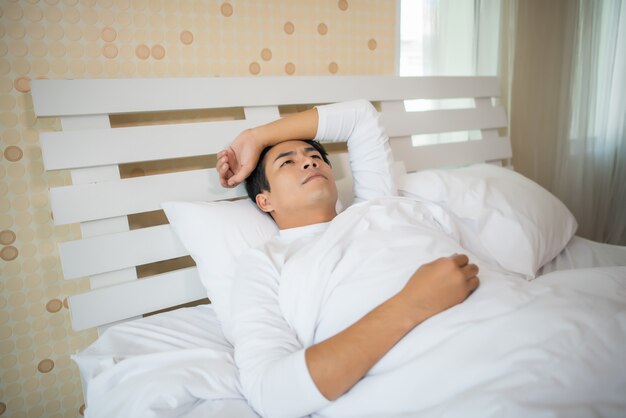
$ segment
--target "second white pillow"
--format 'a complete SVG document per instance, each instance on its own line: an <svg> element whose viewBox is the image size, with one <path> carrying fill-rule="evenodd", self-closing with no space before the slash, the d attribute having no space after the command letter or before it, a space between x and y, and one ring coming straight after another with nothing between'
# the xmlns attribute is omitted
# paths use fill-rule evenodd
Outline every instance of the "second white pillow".
<svg viewBox="0 0 626 418"><path fill-rule="evenodd" d="M577 230L577 222L566 206L552 194L531 180L511 170L489 164L478 164L472 166L455 169L426 170L401 176L398 182L398 188L401 195L436 202L449 209L457 219L463 236L462 244L469 250L491 262L495 262L505 269L523 275L529 280L534 278L538 269L557 255L567 244Z"/></svg>

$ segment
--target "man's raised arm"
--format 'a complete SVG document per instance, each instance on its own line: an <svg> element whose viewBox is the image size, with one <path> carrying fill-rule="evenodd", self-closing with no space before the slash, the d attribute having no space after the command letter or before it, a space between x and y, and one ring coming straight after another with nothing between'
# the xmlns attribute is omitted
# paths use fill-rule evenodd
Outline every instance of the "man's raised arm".
<svg viewBox="0 0 626 418"><path fill-rule="evenodd" d="M314 139L333 142L347 141L350 164L354 180L354 189L356 202L379 197L397 195L393 175L393 159L387 135L379 120L380 116L374 107L367 100L355 100L322 106L287 116L273 122L243 131L233 142L230 147L218 153L217 169L220 176L220 181L223 187L234 187L243 181L255 169L260 153L265 147L275 145L284 141Z"/></svg>

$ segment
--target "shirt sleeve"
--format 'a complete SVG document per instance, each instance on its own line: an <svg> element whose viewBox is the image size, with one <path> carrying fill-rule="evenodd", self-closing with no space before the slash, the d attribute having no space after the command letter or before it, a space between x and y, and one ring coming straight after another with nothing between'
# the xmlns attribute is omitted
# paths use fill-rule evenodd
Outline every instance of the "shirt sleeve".
<svg viewBox="0 0 626 418"><path fill-rule="evenodd" d="M318 113L318 128L315 140L335 142L346 141L354 182L355 203L379 197L398 195L393 174L393 166L394 162L387 134L380 123L380 116L371 103L365 100L357 100L346 102L336 103L317 107Z"/></svg>
<svg viewBox="0 0 626 418"><path fill-rule="evenodd" d="M242 392L252 407L263 417L299 417L308 415L330 403L319 391L311 377L306 364L305 349L282 315L278 298L278 273L268 258L262 251L255 249L245 253L239 266L233 289L231 330L235 351L235 361L239 369Z"/></svg>

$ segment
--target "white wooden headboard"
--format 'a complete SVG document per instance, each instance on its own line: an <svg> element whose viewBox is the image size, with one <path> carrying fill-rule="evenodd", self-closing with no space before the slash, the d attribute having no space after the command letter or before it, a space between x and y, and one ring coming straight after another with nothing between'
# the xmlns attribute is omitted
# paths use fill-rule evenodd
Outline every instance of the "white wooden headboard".
<svg viewBox="0 0 626 418"><path fill-rule="evenodd" d="M380 103L382 122L390 136L395 159L403 162L407 171L441 166L509 159L511 155L510 140L498 136L498 129L508 125L504 109L491 103L500 94L496 77L451 77L335 76L331 77L278 77L66 80L34 80L31 86L36 117L61 117L62 132L40 132L45 170L71 170L72 185L50 189L50 198L55 224L81 223L82 240L59 243L59 252L65 280L90 277L92 291L68 297L74 330L79 330L108 324L158 310L205 298L206 293L197 276L195 266L137 279L136 266L180 257L187 254L168 224L129 230L128 215L159 210L161 201L172 200L210 201L235 198L245 195L243 188L227 190L220 187L214 169L202 169L121 179L119 164L211 155L222 149L243 129L278 118L279 106L328 103L361 98ZM119 114L242 107L246 119L111 128L110 116ZM482 138L478 140L414 147L410 135L479 130ZM409 99L447 99L472 98L474 105L470 108L406 112L403 101ZM346 157L334 156L333 166L347 173Z"/></svg>

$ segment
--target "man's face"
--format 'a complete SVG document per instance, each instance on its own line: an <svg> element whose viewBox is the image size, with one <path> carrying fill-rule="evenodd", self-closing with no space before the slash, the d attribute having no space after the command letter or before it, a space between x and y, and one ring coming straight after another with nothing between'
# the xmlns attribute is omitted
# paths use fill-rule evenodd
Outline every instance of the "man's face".
<svg viewBox="0 0 626 418"><path fill-rule="evenodd" d="M301 141L285 141L271 148L265 156L265 172L271 191L265 191L257 196L257 203L261 209L267 212L274 212L273 216L297 216L299 212L310 209L325 208L334 208L337 200L337 191L332 169L323 159L320 153L308 143Z"/></svg>

